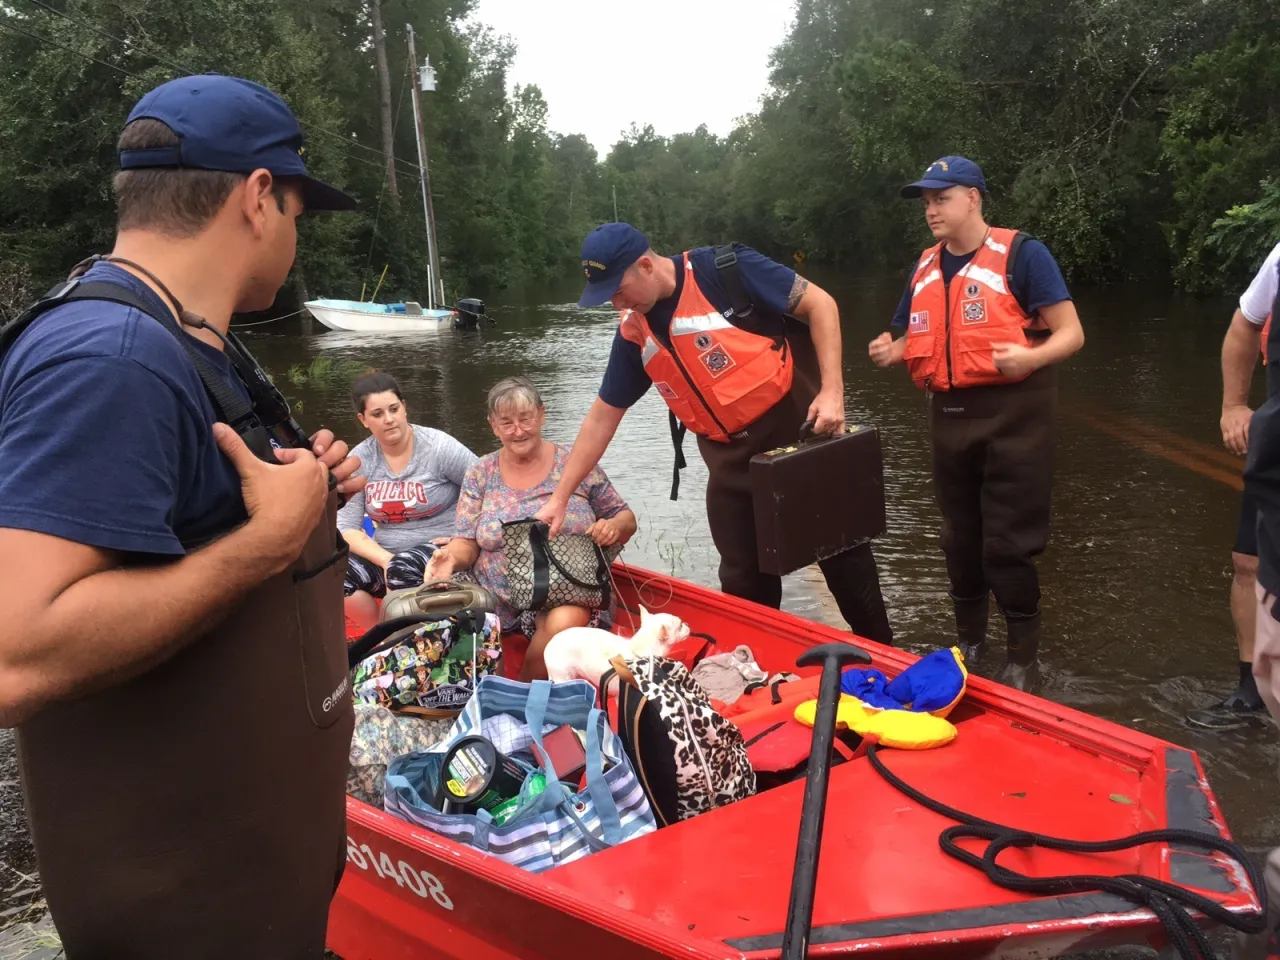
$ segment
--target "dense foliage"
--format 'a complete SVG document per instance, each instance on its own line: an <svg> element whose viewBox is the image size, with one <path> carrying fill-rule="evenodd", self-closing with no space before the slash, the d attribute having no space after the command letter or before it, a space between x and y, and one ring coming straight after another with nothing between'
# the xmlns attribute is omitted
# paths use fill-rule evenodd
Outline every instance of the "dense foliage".
<svg viewBox="0 0 1280 960"><path fill-rule="evenodd" d="M897 187L943 153L965 153L983 165L991 186L991 219L1041 236L1074 278L1103 281L1162 276L1201 293L1236 286L1280 237L1280 9L1276 0L796 0L794 25L773 53L771 85L758 112L724 138L700 129L666 138L636 126L601 160L583 136L550 132L539 88L508 86L514 42L472 21L473 0L6 0L0 21L0 311L111 241L110 180L120 122L141 92L179 72L214 70L258 79L284 94L305 124L313 167L363 199L356 216L315 218L307 224L289 303L305 295L368 296L387 266L379 297L424 297L426 281L425 237L409 91L405 24L414 25L419 58L429 55L438 72L438 90L423 97L436 220L449 296L482 293L573 272L582 235L614 212L644 229L660 250L737 238L784 258L796 251L866 273L902 269L925 240L918 206L897 199ZM376 21L385 28L385 75L378 72ZM388 143L396 157L394 187L384 158Z"/></svg>

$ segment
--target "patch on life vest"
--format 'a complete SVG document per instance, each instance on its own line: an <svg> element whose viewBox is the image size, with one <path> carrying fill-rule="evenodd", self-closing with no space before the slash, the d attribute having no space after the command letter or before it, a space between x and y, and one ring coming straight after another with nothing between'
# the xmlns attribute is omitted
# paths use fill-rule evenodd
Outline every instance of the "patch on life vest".
<svg viewBox="0 0 1280 960"><path fill-rule="evenodd" d="M929 315L928 311L918 311L910 314L909 327L909 332L919 334L929 332Z"/></svg>
<svg viewBox="0 0 1280 960"><path fill-rule="evenodd" d="M971 299L978 297L980 290L979 285L975 282L970 282L965 289L965 297Z"/></svg>
<svg viewBox="0 0 1280 960"><path fill-rule="evenodd" d="M729 353L721 345L717 344L708 351L700 355L699 359L709 371L713 377L718 377L734 366L735 362Z"/></svg>
<svg viewBox="0 0 1280 960"><path fill-rule="evenodd" d="M701 351L707 350L712 346L713 342L709 333L700 333L695 336L694 344L696 348Z"/></svg>
<svg viewBox="0 0 1280 960"><path fill-rule="evenodd" d="M660 396L668 400L673 400L677 398L676 392L666 381L655 381L654 385Z"/></svg>
<svg viewBox="0 0 1280 960"><path fill-rule="evenodd" d="M985 299L965 301L962 305L962 323L968 325L985 323L987 319Z"/></svg>

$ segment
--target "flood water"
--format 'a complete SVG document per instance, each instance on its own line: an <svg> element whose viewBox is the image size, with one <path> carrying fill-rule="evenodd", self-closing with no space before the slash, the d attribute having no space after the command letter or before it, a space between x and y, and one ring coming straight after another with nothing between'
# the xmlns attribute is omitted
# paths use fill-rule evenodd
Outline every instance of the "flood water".
<svg viewBox="0 0 1280 960"><path fill-rule="evenodd" d="M1197 732L1182 721L1187 711L1208 705L1235 686L1237 659L1228 602L1240 463L1222 450L1219 431L1221 339L1234 306L1231 300L1193 300L1146 287L1075 291L1089 342L1061 372L1061 410L1052 535L1042 563L1044 696L1197 750L1235 838L1256 852L1280 843L1280 805L1276 804L1277 735L1269 724L1225 733ZM353 443L364 435L351 413L344 378L305 383L287 371L325 357L341 368L379 366L400 378L413 421L447 430L480 454L497 446L483 416L486 391L500 377L522 373L536 380L547 402L547 437L570 443L598 387L615 325L609 313L575 308L576 286L489 307L499 322L481 331L389 339L335 333L296 319L243 331L251 347L299 407L298 418L309 430L327 425ZM951 640L951 618L930 480L924 401L901 368L881 371L866 360L866 343L885 328L902 288L898 277L885 281L812 273L841 303L849 422L878 425L884 449L890 526L875 548L898 644L921 653ZM679 502L669 501L672 456L664 406L653 390L625 420L602 465L640 520L639 532L622 556L627 562L716 586L717 556L708 534L703 502L706 472L690 440ZM8 733L0 730L0 927L28 915L38 896ZM821 588L795 573L785 584L784 607L843 627ZM0 932L0 958L27 956L31 946L8 945Z"/></svg>

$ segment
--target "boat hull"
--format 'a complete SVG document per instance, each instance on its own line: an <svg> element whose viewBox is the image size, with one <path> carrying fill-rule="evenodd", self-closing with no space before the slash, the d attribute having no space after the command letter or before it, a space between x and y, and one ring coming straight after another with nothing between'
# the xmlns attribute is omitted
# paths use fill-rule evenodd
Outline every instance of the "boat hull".
<svg viewBox="0 0 1280 960"><path fill-rule="evenodd" d="M311 301L304 304L312 316L328 329L347 332L375 333L436 332L443 329L452 329L454 322L453 312L448 310L423 310L422 315L377 312L358 309L354 306L343 306L343 301Z"/></svg>
<svg viewBox="0 0 1280 960"><path fill-rule="evenodd" d="M331 910L328 946L346 960L384 960L424 956L468 958L667 957L764 959L780 956L804 783L797 781L535 876L348 798L348 865ZM951 822L906 798L881 778L864 757L832 769L809 955L974 958L1040 958L1123 944L1165 945L1163 930L1153 914L1107 894L1030 898L996 887L982 874L942 854L937 837ZM959 733L953 744L931 751L882 751L884 764L923 793L978 816L1032 831L1083 840L1102 840L1170 826L1230 835L1194 752L974 676L965 698L951 715ZM717 638L719 648L748 644L766 671L784 669L802 650L849 634L661 575L615 565L620 601L668 611ZM1256 913L1258 898L1229 859L1152 846L1096 857L1046 851L1009 851L1001 862L1034 875L1141 873L1192 887L1239 913ZM905 652L858 639L880 669L893 676L917 659Z"/></svg>

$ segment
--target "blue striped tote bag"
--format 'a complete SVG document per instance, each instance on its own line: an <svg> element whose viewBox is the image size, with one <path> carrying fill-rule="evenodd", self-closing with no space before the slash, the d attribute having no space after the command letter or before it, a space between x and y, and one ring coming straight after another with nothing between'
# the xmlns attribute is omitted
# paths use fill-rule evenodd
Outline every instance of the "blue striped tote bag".
<svg viewBox="0 0 1280 960"><path fill-rule="evenodd" d="M387 767L384 808L386 812L532 872L541 872L656 830L656 820L624 749L609 727L604 713L595 707L596 691L587 681L522 683L495 676L484 677L445 741L427 751L411 753L394 759ZM485 810L462 814L443 814L432 804L448 747L463 737L499 729L509 738L513 730L538 749L509 754L527 769L516 813L499 826ZM585 734L586 788L575 792L560 782L542 746L543 735L565 724ZM529 780L539 771L545 776L545 790L534 795ZM500 750L508 744L495 741Z"/></svg>

